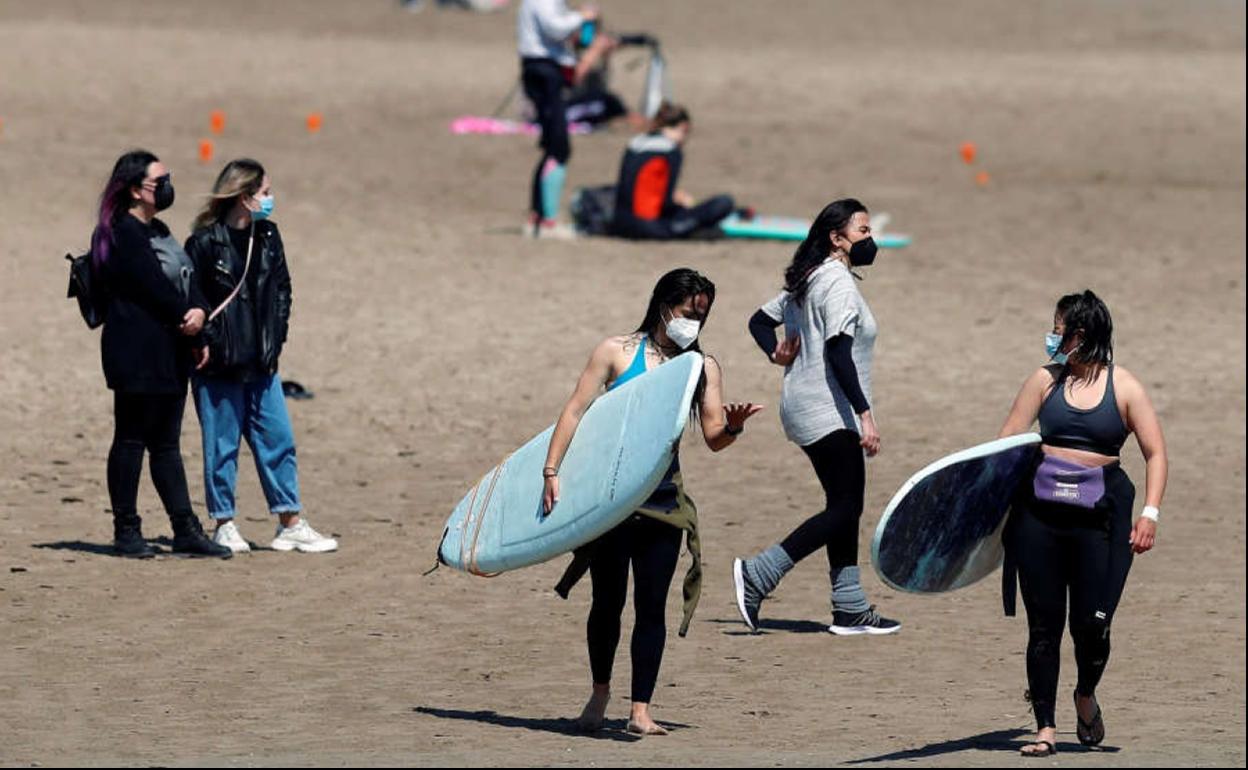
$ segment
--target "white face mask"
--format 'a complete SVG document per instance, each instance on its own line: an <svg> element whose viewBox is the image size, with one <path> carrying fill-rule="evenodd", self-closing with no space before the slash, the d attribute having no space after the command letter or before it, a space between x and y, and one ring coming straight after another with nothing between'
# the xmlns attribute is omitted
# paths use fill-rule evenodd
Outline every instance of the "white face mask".
<svg viewBox="0 0 1248 770"><path fill-rule="evenodd" d="M689 348L697 339L700 329L700 322L692 319L678 317L674 317L666 323L665 330L668 337L683 350Z"/></svg>

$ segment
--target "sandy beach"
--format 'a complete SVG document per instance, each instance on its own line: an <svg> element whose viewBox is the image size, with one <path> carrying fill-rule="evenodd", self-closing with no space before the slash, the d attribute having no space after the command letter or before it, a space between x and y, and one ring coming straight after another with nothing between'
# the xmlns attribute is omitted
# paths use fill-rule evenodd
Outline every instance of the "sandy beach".
<svg viewBox="0 0 1248 770"><path fill-rule="evenodd" d="M830 636L826 564L819 554L799 566L765 607L766 633L749 636L732 603L731 559L771 544L823 504L814 473L779 425L780 371L755 350L745 322L780 287L792 244L742 241L647 244L598 239L560 243L519 238L535 151L530 137L452 136L454 117L491 112L515 80L514 9L488 16L432 7L411 14L384 0L171 3L0 0L0 765L290 765L1013 766L1033 724L1024 698L1026 619L1003 617L996 577L943 597L903 595L885 588L868 567L870 537L892 492L928 461L995 436L1020 384L1040 363L1056 297L1092 287L1114 310L1117 359L1148 386L1167 436L1172 471L1156 550L1136 560L1114 628L1114 655L1099 693L1109 734L1101 752L1078 746L1069 699L1075 666L1068 638L1058 701L1061 767L1245 765L1245 11L1242 2L898 0L880 3L603 0L606 25L662 39L675 93L695 119L681 183L698 197L726 191L762 212L811 217L831 199L854 195L915 240L907 250L883 251L861 287L881 326L873 382L884 451L869 463L861 546L866 589L880 610L906 624L895 638ZM179 196L164 218L181 237L225 160L253 155L269 168L294 285L294 309L281 371L316 394L291 403L307 519L343 546L326 557L260 551L228 561L115 559L104 470L113 423L97 340L65 298L66 254L86 248L99 192L117 155L141 145L169 165ZM563 602L552 591L565 559L485 580L442 569L426 577L446 516L483 471L555 420L595 342L636 328L656 277L678 265L699 268L719 289L701 344L723 363L728 398L767 404L735 447L714 456L691 434L682 451L685 482L701 513L706 586L689 636L678 640L679 589L668 605L669 639L653 710L673 734L640 740L626 734L628 655L622 644L607 732L582 737L570 727L590 688L584 636L588 583ZM623 128L574 138L568 187L613 181L628 134ZM239 481L240 529L266 545L273 527L246 451ZM197 513L206 519L198 422L188 405L182 447ZM148 537L172 537L145 470L139 505ZM644 72L624 50L614 64L621 93L634 101ZM1123 465L1143 490L1143 462L1132 440ZM225 133L209 134L209 112L226 112ZM216 142L213 162L198 162L200 140ZM972 167L957 152L968 140L979 148Z"/></svg>

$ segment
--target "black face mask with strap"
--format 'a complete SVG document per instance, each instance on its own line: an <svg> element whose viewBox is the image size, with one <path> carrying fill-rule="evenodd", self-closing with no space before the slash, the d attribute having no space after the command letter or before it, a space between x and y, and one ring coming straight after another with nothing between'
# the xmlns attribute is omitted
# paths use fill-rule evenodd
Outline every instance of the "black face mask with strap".
<svg viewBox="0 0 1248 770"><path fill-rule="evenodd" d="M878 250L876 243L872 237L868 237L857 242L853 243L848 253L851 266L858 267L865 266L869 266L874 263Z"/></svg>
<svg viewBox="0 0 1248 770"><path fill-rule="evenodd" d="M171 181L171 176L167 174L160 177L156 180L156 185L153 194L154 200L154 204L156 211L163 211L169 208L173 205L175 198L175 191Z"/></svg>

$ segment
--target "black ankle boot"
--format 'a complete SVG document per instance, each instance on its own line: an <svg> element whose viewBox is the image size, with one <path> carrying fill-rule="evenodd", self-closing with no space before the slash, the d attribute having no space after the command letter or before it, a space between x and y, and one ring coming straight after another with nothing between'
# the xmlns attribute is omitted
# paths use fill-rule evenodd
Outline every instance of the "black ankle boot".
<svg viewBox="0 0 1248 770"><path fill-rule="evenodd" d="M129 558L151 558L155 556L155 552L144 539L141 532L141 518L136 514L119 514L114 511L114 549L117 555Z"/></svg>
<svg viewBox="0 0 1248 770"><path fill-rule="evenodd" d="M228 547L214 543L211 539L206 536L198 519L193 513L187 513L170 518L174 531L173 552L198 557L216 557L226 559L233 557L233 553Z"/></svg>

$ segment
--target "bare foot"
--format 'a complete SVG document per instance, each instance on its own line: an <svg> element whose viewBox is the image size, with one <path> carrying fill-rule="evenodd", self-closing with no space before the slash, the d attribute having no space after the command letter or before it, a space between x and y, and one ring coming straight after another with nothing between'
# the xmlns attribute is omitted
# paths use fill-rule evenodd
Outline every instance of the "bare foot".
<svg viewBox="0 0 1248 770"><path fill-rule="evenodd" d="M596 688L575 723L578 729L589 732L600 730L603 726L610 696L608 690L600 690Z"/></svg>
<svg viewBox="0 0 1248 770"><path fill-rule="evenodd" d="M649 736L656 736L669 735L668 731L652 719L647 713L638 714L634 713L630 718L627 725L627 732L635 734Z"/></svg>

